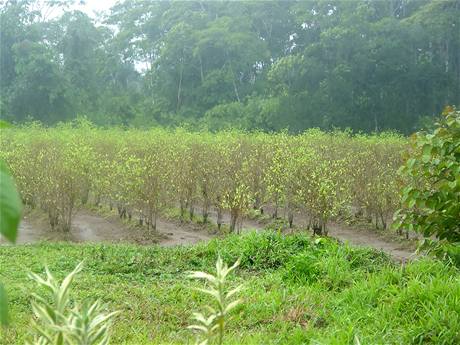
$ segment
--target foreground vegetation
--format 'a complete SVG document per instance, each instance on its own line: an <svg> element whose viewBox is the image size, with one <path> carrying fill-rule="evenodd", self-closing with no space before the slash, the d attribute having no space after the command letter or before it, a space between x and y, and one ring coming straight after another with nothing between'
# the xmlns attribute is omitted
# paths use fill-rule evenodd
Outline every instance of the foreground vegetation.
<svg viewBox="0 0 460 345"><path fill-rule="evenodd" d="M231 279L234 285L242 283L244 288L240 295L244 300L235 310L228 325L225 344L353 344L356 335L362 344L459 344L460 312L458 300L460 295L460 275L457 268L427 258L401 267L391 262L387 255L368 249L350 248L325 239L312 239L304 235L287 236L251 233L240 236L233 235L223 240L214 240L206 244L192 247L162 248L155 246L45 244L3 247L0 256L0 274L9 292L12 326L3 331L0 344L22 344L28 333L31 315L30 293L41 293L27 276L29 270L42 274L46 263L60 280L84 258L86 267L78 276L73 290L77 300L98 298L109 305L110 310L121 310L113 325L113 344L192 344L196 336L187 327L192 321L192 312L210 300L190 287L202 285L187 278L189 270L212 271L218 252L227 263L241 258L240 267Z"/></svg>
<svg viewBox="0 0 460 345"><path fill-rule="evenodd" d="M312 129L300 135L229 132L214 134L207 132L194 133L181 130L169 131L158 128L146 131L113 129L107 130L93 128L89 123L82 122L49 129L34 125L17 129L3 130L0 153L12 170L25 205L43 209L48 215L51 227L67 231L71 228L72 215L79 206L89 203L96 205L106 204L117 208L121 217L139 218L139 223L155 230L157 217L164 208L180 207L182 218L200 212L205 222L212 208L218 211L217 222L220 227L224 210L231 214L230 230L238 231L241 226L241 218L254 210L277 217L285 213L291 225L296 221L294 214L300 211L309 219L311 228L317 233L327 233L327 223L332 219L367 218L374 221L377 227L385 228L398 206L401 185L396 173L402 162L401 153L406 149L407 139L391 134L369 135L353 135L340 131L327 133Z"/></svg>

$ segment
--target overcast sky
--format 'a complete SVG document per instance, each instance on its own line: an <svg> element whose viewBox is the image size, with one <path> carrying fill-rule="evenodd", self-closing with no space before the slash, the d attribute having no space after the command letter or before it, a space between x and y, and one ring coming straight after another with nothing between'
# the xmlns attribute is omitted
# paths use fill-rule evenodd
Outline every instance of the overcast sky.
<svg viewBox="0 0 460 345"><path fill-rule="evenodd" d="M94 17L94 13L96 12L105 11L109 10L117 1L118 0L84 0L85 4L83 5L77 5L76 8L86 13L90 16Z"/></svg>

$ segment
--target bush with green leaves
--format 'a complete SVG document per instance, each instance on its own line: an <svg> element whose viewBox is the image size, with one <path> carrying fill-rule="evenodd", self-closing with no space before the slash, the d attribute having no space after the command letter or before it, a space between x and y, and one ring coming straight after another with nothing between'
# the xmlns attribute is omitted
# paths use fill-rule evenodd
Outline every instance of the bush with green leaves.
<svg viewBox="0 0 460 345"><path fill-rule="evenodd" d="M460 111L448 106L443 113L436 129L431 133L420 132L413 136L411 142L412 146L407 160L400 172L407 186L402 190L401 208L395 215L395 227L417 231L427 238L434 236L438 239L456 243L460 242Z"/></svg>

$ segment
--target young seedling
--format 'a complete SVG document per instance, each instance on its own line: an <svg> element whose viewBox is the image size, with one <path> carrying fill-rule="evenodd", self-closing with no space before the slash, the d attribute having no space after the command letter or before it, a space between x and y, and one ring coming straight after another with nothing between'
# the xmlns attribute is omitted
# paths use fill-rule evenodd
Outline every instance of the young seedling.
<svg viewBox="0 0 460 345"><path fill-rule="evenodd" d="M84 303L81 305L75 305L72 309L69 307L70 301L70 287L75 278L76 274L82 270L83 266L81 262L60 284L46 267L46 279L34 273L30 273L29 277L33 280L41 287L46 289L53 296L50 303L47 298L33 293L34 300L31 302L33 312L36 318L32 323L35 333L32 342L27 342L26 345L71 345L75 344L94 345L105 345L109 344L110 338L109 330L113 319L118 312L106 313L104 305L99 301L92 303Z"/></svg>
<svg viewBox="0 0 460 345"><path fill-rule="evenodd" d="M213 300L212 305L205 306L209 313L208 317L203 313L197 312L193 313L193 318L198 323L187 327L201 332L201 340L197 340L197 344L202 345L209 345L213 339L217 336L217 344L222 345L226 322L228 322L230 313L235 307L241 303L241 299L232 300L237 293L241 291L242 285L237 286L236 288L230 289L227 285L227 276L241 264L239 258L232 267L228 267L219 256L216 263L216 275L203 272L191 272L189 277L195 279L204 279L207 283L206 288L198 288L197 290L211 296Z"/></svg>

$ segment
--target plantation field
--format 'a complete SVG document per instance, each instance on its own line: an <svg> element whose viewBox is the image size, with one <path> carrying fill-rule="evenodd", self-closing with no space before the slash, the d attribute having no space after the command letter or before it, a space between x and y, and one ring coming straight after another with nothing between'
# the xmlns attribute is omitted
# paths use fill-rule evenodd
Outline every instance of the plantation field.
<svg viewBox="0 0 460 345"><path fill-rule="evenodd" d="M220 230L225 214L229 215L229 232L240 232L244 218L255 213L273 218L284 217L291 228L305 218L305 225L318 234L327 234L330 221L355 222L363 220L374 223L376 228L387 229L400 200L399 193L404 181L396 174L403 160L402 154L407 148L407 139L394 134L364 135L352 135L346 132L325 133L318 130L311 130L299 135L254 133L245 133L233 131L216 133L202 132L194 133L179 129L172 131L161 129L145 130L97 129L84 122L46 129L35 125L2 131L0 155L8 164L16 180L24 203L30 208L44 210L52 229L69 232L74 214L81 206L116 208L121 218L138 219L138 224L155 232L159 216L166 210L179 207L181 220L200 214L204 223L208 221L212 212L216 212L216 222Z"/></svg>
<svg viewBox="0 0 460 345"><path fill-rule="evenodd" d="M244 283L243 302L235 311L229 325L224 344L353 344L356 336L362 344L458 344L460 340L460 275L457 268L426 258L400 267L383 254L369 249L358 249L340 245L331 240L314 241L305 235L284 236L266 233L247 233L195 246L166 248L155 246L84 244L42 244L3 247L0 252L0 278L6 285L10 299L12 326L2 334L0 344L22 344L27 335L31 312L30 305L30 293L37 292L34 283L27 278L27 271L42 273L46 263L60 280L81 260L85 259L85 268L79 275L72 290L76 299L99 298L107 304L111 310L121 310L113 326L113 344L191 344L195 341L192 331L186 329L193 310L200 309L208 299L191 288L201 285L186 278L188 270L212 271L218 252L229 264L241 257L241 265L231 281Z"/></svg>

